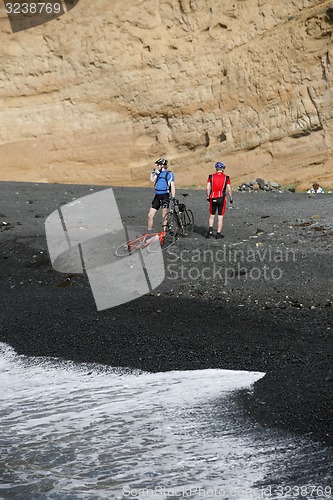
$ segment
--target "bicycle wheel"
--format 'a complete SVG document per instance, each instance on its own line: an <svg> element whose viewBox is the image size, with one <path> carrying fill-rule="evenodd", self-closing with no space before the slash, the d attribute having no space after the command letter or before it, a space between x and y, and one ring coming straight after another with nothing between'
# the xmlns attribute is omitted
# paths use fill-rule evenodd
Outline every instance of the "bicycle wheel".
<svg viewBox="0 0 333 500"><path fill-rule="evenodd" d="M179 234L180 227L178 219L176 214L172 211L171 211L166 214L166 215L164 219L164 225L165 231L164 240L162 246L163 250L167 248L172 245L175 241Z"/></svg>
<svg viewBox="0 0 333 500"><path fill-rule="evenodd" d="M130 253L130 247L128 243L124 243L118 247L115 251L115 255L118 257L124 257L129 255Z"/></svg>
<svg viewBox="0 0 333 500"><path fill-rule="evenodd" d="M182 230L181 232L183 236L190 236L193 230L194 226L194 219L193 212L189 209L185 209L185 210L182 214L181 220L182 224Z"/></svg>
<svg viewBox="0 0 333 500"><path fill-rule="evenodd" d="M132 240L134 241L124 243L119 246L115 251L115 255L119 257L123 257L128 256L128 255L133 253L140 248L140 241L138 240Z"/></svg>

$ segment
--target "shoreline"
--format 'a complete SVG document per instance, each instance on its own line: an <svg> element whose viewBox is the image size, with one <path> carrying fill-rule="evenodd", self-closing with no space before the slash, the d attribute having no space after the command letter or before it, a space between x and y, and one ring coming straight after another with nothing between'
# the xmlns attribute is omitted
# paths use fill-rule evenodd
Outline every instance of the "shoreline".
<svg viewBox="0 0 333 500"><path fill-rule="evenodd" d="M146 190L152 191L152 184L148 181L143 184L133 186L129 184L110 184L106 182L98 184L95 184L90 182L86 182L82 184L77 184L70 182L65 183L59 182L52 183L45 180L36 181L14 180L9 179L1 181L0 179L0 184L22 185L47 186L60 186L72 188L79 186L82 188L106 189L110 187L114 189ZM289 189L295 189L295 194L308 194L307 191L312 187L312 183L308 182L304 188L302 184L298 184L296 180L291 180L280 184L280 192L289 194ZM177 185L177 190L200 191L205 191L207 185ZM333 194L333 184L328 184L326 181L320 185L324 190L324 194ZM234 184L231 179L232 190L235 192L245 193L247 191L238 191L238 188L249 181L245 180ZM264 193L266 192L258 188L252 190L250 194L259 193ZM278 193L279 190L272 189L271 193ZM316 179L316 175L313 180L313 183ZM298 190L298 185L302 187Z"/></svg>
<svg viewBox="0 0 333 500"><path fill-rule="evenodd" d="M108 187L14 183L0 183L2 198L1 217L8 225L2 227L1 249L3 276L0 290L3 306L3 317L0 340L9 344L19 353L35 356L55 356L80 362L89 361L153 371L160 371L215 368L266 372L266 376L258 381L251 392L243 391L235 396L247 415L268 426L277 426L307 435L333 446L333 383L332 344L333 292L330 280L330 259L332 255L333 227L330 194L314 198L298 193L235 193L235 210L227 211L224 224L224 241L204 240L208 207L203 191L193 190L187 202L195 214L195 230L190 238L178 240L171 253L165 255L166 278L158 288L131 302L101 312L97 312L86 275L63 275L52 269L46 245L44 223L47 216L61 205ZM149 188L113 187L123 222L127 225L144 225L153 190ZM211 271L217 256L238 250L238 257L229 262L221 257L220 267L229 269L226 283L221 274ZM268 279L268 275L255 278L270 263L281 270L280 279ZM170 265L179 273L181 268L196 269L196 274L173 277ZM202 279L202 270L208 267L211 272L210 279ZM213 255L213 262L205 262L199 255ZM243 271L237 273L238 263ZM286 260L285 255L295 256Z"/></svg>

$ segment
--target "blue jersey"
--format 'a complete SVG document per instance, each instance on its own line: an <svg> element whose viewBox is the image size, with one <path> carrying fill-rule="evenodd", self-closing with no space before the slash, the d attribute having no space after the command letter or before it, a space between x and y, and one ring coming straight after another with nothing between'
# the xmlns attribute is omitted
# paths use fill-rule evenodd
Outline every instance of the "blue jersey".
<svg viewBox="0 0 333 500"><path fill-rule="evenodd" d="M164 170L157 174L156 179L155 190L156 194L162 194L169 193L170 189L171 182L175 181L174 180L174 174L168 170Z"/></svg>

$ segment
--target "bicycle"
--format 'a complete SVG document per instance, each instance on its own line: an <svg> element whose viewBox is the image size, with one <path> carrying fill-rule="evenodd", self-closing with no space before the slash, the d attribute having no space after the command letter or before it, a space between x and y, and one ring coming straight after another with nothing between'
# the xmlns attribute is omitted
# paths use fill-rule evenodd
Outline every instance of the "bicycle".
<svg viewBox="0 0 333 500"><path fill-rule="evenodd" d="M136 251L146 248L152 253L158 251L161 247L163 251L170 247L175 241L176 235L172 229L165 225L163 231L158 232L154 233L148 233L138 236L134 239L125 243L121 244L115 251L115 255L119 257L123 257L132 254Z"/></svg>
<svg viewBox="0 0 333 500"><path fill-rule="evenodd" d="M151 252L157 252L161 246L163 252L172 245L180 235L183 236L189 236L192 232L194 224L194 217L192 211L186 207L186 203L179 203L179 200L175 199L170 210L166 214L163 226L163 231L152 233L148 233L138 236L134 239L120 245L115 251L115 255L119 257L123 257L133 253L141 249L147 248ZM190 194L185 193L181 196L185 197Z"/></svg>
<svg viewBox="0 0 333 500"><path fill-rule="evenodd" d="M185 198L190 195L187 193L183 193L182 195L184 199L181 204L178 199L174 200L173 205L170 210L165 217L165 226L170 230L175 233L175 238L182 236L186 237L191 235L194 225L194 219L193 212L189 209L187 207L185 203Z"/></svg>

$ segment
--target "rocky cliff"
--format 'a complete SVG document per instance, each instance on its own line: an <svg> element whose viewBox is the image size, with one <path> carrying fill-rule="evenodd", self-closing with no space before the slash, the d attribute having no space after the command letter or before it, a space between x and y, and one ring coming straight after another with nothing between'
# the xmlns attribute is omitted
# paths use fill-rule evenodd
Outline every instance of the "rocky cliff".
<svg viewBox="0 0 333 500"><path fill-rule="evenodd" d="M333 16L332 0L165 0L81 0L71 11L53 21L24 31L13 33L2 3L0 11L2 65L1 69L0 180L138 185L146 185L150 168L157 157L164 156L170 160L179 185L203 185L216 160L225 162L234 185L258 176L285 183L295 182L305 187L317 179L324 186L333 186L333 48L332 44Z"/></svg>

